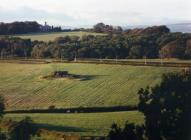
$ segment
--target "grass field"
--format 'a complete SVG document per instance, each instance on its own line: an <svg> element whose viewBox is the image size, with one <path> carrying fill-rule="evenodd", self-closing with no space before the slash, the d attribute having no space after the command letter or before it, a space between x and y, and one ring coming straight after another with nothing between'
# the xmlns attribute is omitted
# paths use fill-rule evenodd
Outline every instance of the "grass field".
<svg viewBox="0 0 191 140"><path fill-rule="evenodd" d="M97 64L77 64L73 63L69 64L59 64L61 63L53 64L18 64L0 63L0 94L4 95L6 102L6 110L31 109L46 109L53 104L57 108L85 107L98 107L136 105L138 101L138 97L137 92L141 87L153 86L160 82L162 73L165 73L178 70L179 69L173 68L147 67L113 65ZM89 79L84 81L65 79L57 79L49 80L40 78L47 75L56 70L67 70L70 74L85 75L89 77Z"/></svg>
<svg viewBox="0 0 191 140"><path fill-rule="evenodd" d="M15 37L20 37L26 39L30 39L34 41L35 40L49 42L47 41L52 41L56 38L58 37L71 36L77 36L82 37L84 35L95 35L93 36L101 35L105 35L101 33L97 33L85 32L79 31L77 32L62 32L44 33L34 34L30 34L18 35Z"/></svg>
<svg viewBox="0 0 191 140"><path fill-rule="evenodd" d="M23 117L27 116L31 117L34 121L36 123L37 123L40 128L44 128L45 129L72 133L76 133L81 135L92 136L103 136L107 135L109 130L112 123L116 123L122 127L123 127L126 121L133 122L137 124L141 124L144 122L144 118L142 114L136 111L130 111L126 112L122 112L104 113L92 113L72 114L9 114L5 115L5 118L10 119L12 119L18 121L22 119Z"/></svg>

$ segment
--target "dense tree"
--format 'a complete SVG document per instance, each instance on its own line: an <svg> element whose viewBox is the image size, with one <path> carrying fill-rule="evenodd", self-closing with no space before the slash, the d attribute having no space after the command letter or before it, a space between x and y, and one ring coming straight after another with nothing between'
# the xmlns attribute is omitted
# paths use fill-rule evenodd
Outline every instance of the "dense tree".
<svg viewBox="0 0 191 140"><path fill-rule="evenodd" d="M66 36L64 37L58 37L55 39L55 43L59 44L63 44L71 41L71 40L70 36Z"/></svg>
<svg viewBox="0 0 191 140"><path fill-rule="evenodd" d="M103 23L99 23L95 25L94 26L93 31L99 33L113 33L118 34L122 33L123 30L120 26L114 27L110 25L106 25Z"/></svg>
<svg viewBox="0 0 191 140"><path fill-rule="evenodd" d="M4 99L1 95L0 98L0 120L1 122L4 114L5 105L4 102ZM0 131L0 140L6 140L6 134L2 132L1 133L1 128Z"/></svg>
<svg viewBox="0 0 191 140"><path fill-rule="evenodd" d="M134 45L136 46L132 46L129 53L129 57L132 58L138 59L143 58L143 54L144 56L143 51L143 47L140 45Z"/></svg>
<svg viewBox="0 0 191 140"><path fill-rule="evenodd" d="M33 22L34 21L30 22L21 22L5 23L0 23L0 35L15 34L19 34L30 33L39 32L40 30L40 24L36 23L38 22Z"/></svg>
<svg viewBox="0 0 191 140"><path fill-rule="evenodd" d="M1 95L0 97L0 118L2 118L4 114L5 104L4 103L4 99Z"/></svg>
<svg viewBox="0 0 191 140"><path fill-rule="evenodd" d="M114 123L113 125L112 123L111 129L108 136L109 140L115 140L122 139L122 131L120 127L118 127L118 125Z"/></svg>
<svg viewBox="0 0 191 140"><path fill-rule="evenodd" d="M181 42L177 40L173 41L165 45L160 51L160 56L164 58L183 58L185 54L185 49L186 49L184 44L181 44Z"/></svg>
<svg viewBox="0 0 191 140"><path fill-rule="evenodd" d="M30 56L30 55L32 48L32 43L30 39L24 39L8 37L0 37L0 52L1 58L14 57L26 57Z"/></svg>
<svg viewBox="0 0 191 140"><path fill-rule="evenodd" d="M118 126L118 125L114 123L113 125L112 123L111 129L108 135L109 140L143 140L144 136L144 127L142 126L134 125L136 124L126 122L125 127L123 129Z"/></svg>
<svg viewBox="0 0 191 140"><path fill-rule="evenodd" d="M45 58L57 58L63 59L63 58L71 60L77 58L108 58L113 59L138 58L160 58L158 57L167 58L171 58L190 59L191 57L190 44L191 36L190 34L176 33L170 33L163 27L154 27L146 29L145 34L133 35L128 33L114 34L110 34L102 36L95 36L91 35L83 36L80 38L77 36L73 36L57 37L54 41L48 42L36 41L32 41L28 39L24 39L9 37L0 37L0 54L1 58L16 57L22 57ZM98 24L98 27L103 26L103 24Z"/></svg>
<svg viewBox="0 0 191 140"><path fill-rule="evenodd" d="M16 124L11 131L10 134L12 140L30 140L31 136L36 134L37 129L32 120L28 117L25 118Z"/></svg>
<svg viewBox="0 0 191 140"><path fill-rule="evenodd" d="M146 134L149 140L181 140L179 139L189 140L191 137L191 120L190 122L191 114L191 72L189 71L184 71L186 72L178 73L174 73L166 74L163 76L161 84L153 88L140 89L139 93L140 97L139 110L144 113L145 117L145 124Z"/></svg>
<svg viewBox="0 0 191 140"><path fill-rule="evenodd" d="M7 138L6 134L0 132L0 140L7 140Z"/></svg>
<svg viewBox="0 0 191 140"><path fill-rule="evenodd" d="M185 55L187 59L191 59L191 39L189 40L187 40L186 44Z"/></svg>
<svg viewBox="0 0 191 140"><path fill-rule="evenodd" d="M46 25L48 24L42 25L41 25L35 21L27 21L23 22L18 22L6 23L0 22L0 35L4 35L21 34L31 33L44 32L58 32L62 31L61 27L57 27Z"/></svg>

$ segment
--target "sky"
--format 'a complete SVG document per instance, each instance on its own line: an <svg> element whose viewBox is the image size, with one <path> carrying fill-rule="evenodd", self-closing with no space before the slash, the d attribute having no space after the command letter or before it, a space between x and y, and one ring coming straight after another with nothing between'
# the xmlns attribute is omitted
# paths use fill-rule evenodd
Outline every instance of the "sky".
<svg viewBox="0 0 191 140"><path fill-rule="evenodd" d="M170 24L186 22L191 22L191 0L0 0L0 22L26 21L37 21L42 24L46 21L51 25L71 26L76 27L93 25L99 22L104 22L105 24L125 26L132 25L155 25Z"/></svg>

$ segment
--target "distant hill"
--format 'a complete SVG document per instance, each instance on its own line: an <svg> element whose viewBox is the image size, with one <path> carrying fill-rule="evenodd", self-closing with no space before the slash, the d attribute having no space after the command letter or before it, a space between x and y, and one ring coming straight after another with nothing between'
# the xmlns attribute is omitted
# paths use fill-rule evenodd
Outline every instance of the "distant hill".
<svg viewBox="0 0 191 140"><path fill-rule="evenodd" d="M158 33L162 34L165 33L169 33L170 31L168 27L163 25L164 26L155 26L143 28L137 28L129 29L125 31L128 35L146 35L155 33L160 34Z"/></svg>
<svg viewBox="0 0 191 140"><path fill-rule="evenodd" d="M170 30L172 32L180 32L187 33L191 33L191 22L189 23L185 23L171 24L166 25ZM150 26L144 25L138 25L136 26L127 26L123 27L123 29L127 29L142 28L146 28Z"/></svg>
<svg viewBox="0 0 191 140"><path fill-rule="evenodd" d="M178 32L191 33L191 23L181 23L179 24L171 24L166 26L172 31L170 32Z"/></svg>

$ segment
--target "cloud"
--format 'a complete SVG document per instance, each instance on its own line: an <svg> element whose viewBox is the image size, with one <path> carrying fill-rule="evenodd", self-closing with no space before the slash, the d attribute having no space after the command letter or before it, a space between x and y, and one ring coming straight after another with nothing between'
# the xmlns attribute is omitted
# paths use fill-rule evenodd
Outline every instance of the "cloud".
<svg viewBox="0 0 191 140"><path fill-rule="evenodd" d="M21 7L21 8L13 10L9 10L1 9L0 12L0 21L12 22L13 21L38 21L42 23L45 21L50 21L54 24L60 23L60 25L63 21L66 25L67 24L74 22L74 19L70 16L60 13L53 13L43 10L34 9L27 7Z"/></svg>
<svg viewBox="0 0 191 140"><path fill-rule="evenodd" d="M8 22L12 21L25 20L35 20L41 23L45 21L51 24L56 24L60 25L71 26L92 25L98 22L104 22L108 24L121 25L141 25L145 24L149 25L154 24L165 24L184 21L190 21L191 19L190 15L191 11L191 0L184 0L184 2L181 0L119 0L65 0L6 0L1 0L0 13L0 21Z"/></svg>

